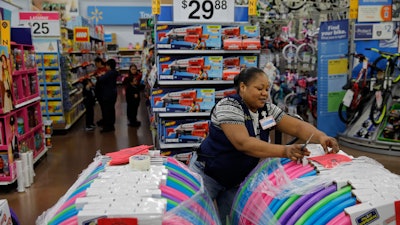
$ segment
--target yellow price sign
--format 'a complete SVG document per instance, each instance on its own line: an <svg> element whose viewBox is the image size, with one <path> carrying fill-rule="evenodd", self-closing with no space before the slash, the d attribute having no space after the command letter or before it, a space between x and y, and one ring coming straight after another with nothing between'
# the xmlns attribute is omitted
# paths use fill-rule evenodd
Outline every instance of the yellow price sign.
<svg viewBox="0 0 400 225"><path fill-rule="evenodd" d="M248 14L249 16L253 16L257 15L257 0L249 0L248 5Z"/></svg>
<svg viewBox="0 0 400 225"><path fill-rule="evenodd" d="M350 0L349 15L350 19L357 19L358 17L358 0Z"/></svg>
<svg viewBox="0 0 400 225"><path fill-rule="evenodd" d="M155 15L159 15L160 13L160 0L152 0L152 14Z"/></svg>
<svg viewBox="0 0 400 225"><path fill-rule="evenodd" d="M337 59L329 60L328 63L328 75L334 75L343 74L347 74L348 68L348 59L342 58L344 59Z"/></svg>

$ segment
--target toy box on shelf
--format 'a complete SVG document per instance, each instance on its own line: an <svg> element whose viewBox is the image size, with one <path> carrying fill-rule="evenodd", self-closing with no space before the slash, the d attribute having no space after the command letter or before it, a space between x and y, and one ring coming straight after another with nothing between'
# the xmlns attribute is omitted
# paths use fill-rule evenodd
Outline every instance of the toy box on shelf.
<svg viewBox="0 0 400 225"><path fill-rule="evenodd" d="M10 55L8 49L8 47L0 45L0 53L1 63L0 74L1 78L0 87L0 114L4 114L9 112L14 108L13 99L13 89L12 70L10 61Z"/></svg>
<svg viewBox="0 0 400 225"><path fill-rule="evenodd" d="M226 50L257 50L261 49L260 35L258 26L251 26L241 25L239 26L230 26L222 28L222 32L223 48Z"/></svg>
<svg viewBox="0 0 400 225"><path fill-rule="evenodd" d="M252 67L257 67L258 63L258 56L249 56L243 55L241 56L227 56L223 58L223 64L222 79L225 80L233 80L235 76L239 74L242 69Z"/></svg>
<svg viewBox="0 0 400 225"><path fill-rule="evenodd" d="M15 110L15 116L16 124L13 129L17 129L17 134L19 150L21 152L25 152L32 151L34 160L35 160L37 156L41 153L44 148L44 136L42 128L43 125L40 106L40 102L36 101L36 102L30 104L25 107L20 108Z"/></svg>
<svg viewBox="0 0 400 225"><path fill-rule="evenodd" d="M158 25L157 28L157 39L158 37L157 46L158 49L193 49L197 50L214 49L221 49L221 25L195 25L191 26L177 25Z"/></svg>
<svg viewBox="0 0 400 225"><path fill-rule="evenodd" d="M37 74L35 54L34 49L32 45L23 45L12 43L11 45L13 72L13 98L14 106L39 96L38 85L38 78Z"/></svg>
<svg viewBox="0 0 400 225"><path fill-rule="evenodd" d="M0 140L0 182L13 182L16 178L16 165L14 160L14 156L17 157L18 155L18 142L17 138L18 130L16 127L17 123L14 111L0 116L0 133L1 131Z"/></svg>
<svg viewBox="0 0 400 225"><path fill-rule="evenodd" d="M162 80L222 80L223 57L221 56L191 56L193 57L161 55L159 58L159 79Z"/></svg>
<svg viewBox="0 0 400 225"><path fill-rule="evenodd" d="M206 112L211 110L215 103L215 88L207 88L198 89L189 89L185 90L169 89L159 89L153 90L152 95L152 99L151 103L153 112Z"/></svg>
<svg viewBox="0 0 400 225"><path fill-rule="evenodd" d="M209 127L209 121L207 120L190 119L178 120L165 120L161 119L159 126L161 141L165 143L199 143L208 135Z"/></svg>

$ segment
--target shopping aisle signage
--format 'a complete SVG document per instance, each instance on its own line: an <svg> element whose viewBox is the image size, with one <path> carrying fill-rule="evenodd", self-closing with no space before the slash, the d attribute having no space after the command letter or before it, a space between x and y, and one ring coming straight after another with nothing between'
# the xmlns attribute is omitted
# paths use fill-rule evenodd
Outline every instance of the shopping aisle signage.
<svg viewBox="0 0 400 225"><path fill-rule="evenodd" d="M31 27L32 37L53 37L60 36L60 19L59 12L37 11L32 11L28 12L20 12L19 14L20 24Z"/></svg>
<svg viewBox="0 0 400 225"><path fill-rule="evenodd" d="M359 2L358 13L358 22L372 22L391 21L392 19L392 0L360 0Z"/></svg>
<svg viewBox="0 0 400 225"><path fill-rule="evenodd" d="M357 40L377 40L392 39L393 37L394 24L391 22L385 22L387 23L369 24L355 24L355 35L354 39Z"/></svg>
<svg viewBox="0 0 400 225"><path fill-rule="evenodd" d="M74 41L77 42L88 42L90 41L89 28L87 27L74 27L73 33L74 35Z"/></svg>
<svg viewBox="0 0 400 225"><path fill-rule="evenodd" d="M231 0L174 0L173 5L173 18L174 22L184 22L207 23L230 23L234 22L234 7L235 3Z"/></svg>
<svg viewBox="0 0 400 225"><path fill-rule="evenodd" d="M152 14L155 15L159 15L160 13L160 0L152 0Z"/></svg>

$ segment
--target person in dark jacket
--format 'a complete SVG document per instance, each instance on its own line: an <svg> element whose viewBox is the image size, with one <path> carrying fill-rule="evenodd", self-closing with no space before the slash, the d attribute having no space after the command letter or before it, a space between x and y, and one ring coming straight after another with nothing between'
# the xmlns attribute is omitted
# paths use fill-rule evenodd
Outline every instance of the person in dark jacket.
<svg viewBox="0 0 400 225"><path fill-rule="evenodd" d="M311 142L321 144L325 151L329 152L328 147L332 148L331 152L335 153L339 151L339 146L336 139L328 136L310 124L290 116L269 101L269 92L271 85L267 76L261 69L252 67L243 70L233 79L237 94L223 98L216 104L211 113L211 123L208 135L201 144L197 152L193 154L189 166L194 171L198 173L203 177L204 185L212 199L216 201L222 225L231 211L233 200L240 185L251 171L256 167L260 159L270 157L283 157L295 161L309 155L309 151L300 144L286 145L269 143L269 130L274 126L281 131L305 141L311 137Z"/></svg>
<svg viewBox="0 0 400 225"><path fill-rule="evenodd" d="M94 130L95 125L94 124L94 108L96 99L95 98L94 86L90 78L86 78L82 80L83 89L82 91L84 99L83 102L85 106L86 110L85 118L86 120L86 126L85 131L90 131Z"/></svg>
<svg viewBox="0 0 400 225"><path fill-rule="evenodd" d="M125 88L125 94L127 106L127 116L129 123L128 125L133 127L137 127L141 125L140 121L137 120L137 115L140 102L140 92L142 89L142 85L141 87L140 83L142 76L140 72L135 64L131 64L129 71L128 76L124 79L123 84Z"/></svg>
<svg viewBox="0 0 400 225"><path fill-rule="evenodd" d="M100 106L101 109L102 107L103 100L102 97L102 90L103 88L101 82L99 83L97 82L99 78L100 77L102 76L107 72L105 63L102 58L98 57L94 60L96 68L96 70L94 76L96 79L95 86L95 90L94 88L96 98ZM101 118L98 122L97 120L97 125L102 126L103 124L103 117L101 117Z"/></svg>
<svg viewBox="0 0 400 225"><path fill-rule="evenodd" d="M103 121L103 128L100 132L109 132L115 130L114 126L115 120L115 105L117 98L117 84L116 84L118 76L120 75L118 71L116 71L116 62L113 58L106 61L106 67L107 71L104 75L100 76L97 83L100 83L101 87L102 87L100 93L102 100L102 104L100 104L102 113Z"/></svg>

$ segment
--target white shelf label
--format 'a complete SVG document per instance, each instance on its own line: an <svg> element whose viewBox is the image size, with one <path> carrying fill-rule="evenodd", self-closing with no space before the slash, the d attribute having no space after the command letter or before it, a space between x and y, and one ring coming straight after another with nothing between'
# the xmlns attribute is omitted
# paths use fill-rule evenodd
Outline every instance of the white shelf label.
<svg viewBox="0 0 400 225"><path fill-rule="evenodd" d="M173 5L173 18L174 22L181 22L212 23L230 23L234 22L234 6L235 2L232 0L174 0Z"/></svg>
<svg viewBox="0 0 400 225"><path fill-rule="evenodd" d="M60 18L58 12L36 11L32 11L28 12L20 12L19 14L20 24L31 27L31 32L33 37L55 37L60 36Z"/></svg>

